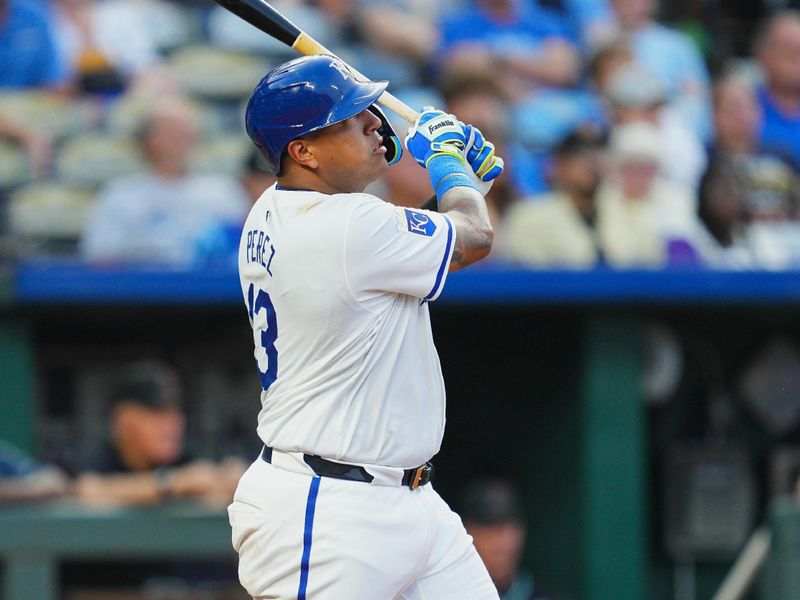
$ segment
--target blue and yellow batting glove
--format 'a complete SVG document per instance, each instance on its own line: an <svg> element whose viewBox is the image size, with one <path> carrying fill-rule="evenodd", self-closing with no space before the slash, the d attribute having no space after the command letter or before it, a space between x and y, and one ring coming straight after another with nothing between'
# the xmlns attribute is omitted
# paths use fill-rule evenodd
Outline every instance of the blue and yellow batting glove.
<svg viewBox="0 0 800 600"><path fill-rule="evenodd" d="M427 107L409 130L405 140L407 149L417 163L427 169L437 199L454 187L469 187L481 191L472 176L472 171L466 160L467 141L462 125L455 116Z"/></svg>
<svg viewBox="0 0 800 600"><path fill-rule="evenodd" d="M495 147L492 143L485 139L480 130L472 125L462 123L462 128L464 132L466 140L466 145L464 156L475 174L482 182L490 182L499 176L504 171L504 162L502 158L495 155Z"/></svg>
<svg viewBox="0 0 800 600"><path fill-rule="evenodd" d="M437 154L449 154L455 157L462 157L466 146L466 138L460 122L453 115L427 107L420 115L418 119L408 131L406 138L406 146L417 163L426 168L432 157Z"/></svg>

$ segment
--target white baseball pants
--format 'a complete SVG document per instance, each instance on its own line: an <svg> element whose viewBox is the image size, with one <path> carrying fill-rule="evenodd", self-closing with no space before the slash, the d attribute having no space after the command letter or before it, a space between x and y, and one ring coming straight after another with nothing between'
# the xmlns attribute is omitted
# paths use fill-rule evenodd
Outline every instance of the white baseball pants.
<svg viewBox="0 0 800 600"><path fill-rule="evenodd" d="M254 600L498 600L498 594L461 521L429 484L412 491L406 487L378 485L313 476L276 467L258 458L242 478L229 509L233 546L239 554L239 579Z"/></svg>

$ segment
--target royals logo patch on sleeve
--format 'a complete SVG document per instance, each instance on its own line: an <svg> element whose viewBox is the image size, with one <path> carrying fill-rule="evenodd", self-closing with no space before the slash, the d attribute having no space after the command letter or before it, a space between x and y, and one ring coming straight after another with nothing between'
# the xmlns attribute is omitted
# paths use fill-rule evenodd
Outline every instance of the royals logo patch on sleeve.
<svg viewBox="0 0 800 600"><path fill-rule="evenodd" d="M407 228L409 232L428 237L432 237L437 228L435 222L426 214L409 209L404 209L405 212Z"/></svg>

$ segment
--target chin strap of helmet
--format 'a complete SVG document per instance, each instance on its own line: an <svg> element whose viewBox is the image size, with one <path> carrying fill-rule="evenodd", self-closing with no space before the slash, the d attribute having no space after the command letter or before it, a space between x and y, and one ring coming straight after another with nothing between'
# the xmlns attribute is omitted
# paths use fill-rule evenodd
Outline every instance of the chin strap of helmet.
<svg viewBox="0 0 800 600"><path fill-rule="evenodd" d="M400 140L383 111L375 104L369 106L369 110L381 120L382 124L378 131L379 135L383 137L383 144L387 150L385 157L386 161L390 166L399 161L402 156L403 151L402 144Z"/></svg>

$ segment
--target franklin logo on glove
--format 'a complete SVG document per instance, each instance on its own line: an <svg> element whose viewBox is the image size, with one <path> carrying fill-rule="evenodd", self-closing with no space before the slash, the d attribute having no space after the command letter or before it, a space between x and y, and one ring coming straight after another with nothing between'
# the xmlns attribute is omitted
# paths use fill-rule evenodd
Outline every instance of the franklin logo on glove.
<svg viewBox="0 0 800 600"><path fill-rule="evenodd" d="M427 169L437 198L441 196L453 187L471 187L485 196L495 179L503 172L504 164L503 159L495 155L495 149L492 143L485 140L481 132L473 126L462 123L453 115L427 107L413 126L409 128L406 138L406 146L414 159L418 164Z"/></svg>
<svg viewBox="0 0 800 600"><path fill-rule="evenodd" d="M437 123L429 126L428 129L430 134L434 133L437 130L443 127L449 126L454 127L456 126L454 122L450 120L444 120Z"/></svg>

